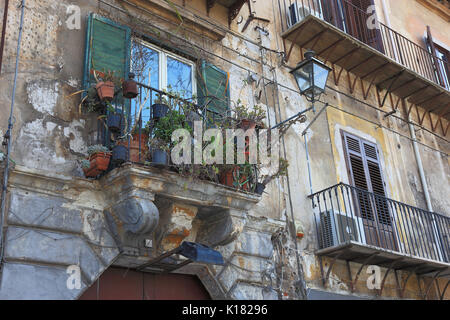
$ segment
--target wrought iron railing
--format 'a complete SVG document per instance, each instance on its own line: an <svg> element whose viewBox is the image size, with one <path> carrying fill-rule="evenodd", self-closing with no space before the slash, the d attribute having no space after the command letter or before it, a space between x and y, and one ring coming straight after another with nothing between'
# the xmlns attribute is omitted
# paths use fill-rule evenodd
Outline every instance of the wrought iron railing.
<svg viewBox="0 0 450 320"><path fill-rule="evenodd" d="M220 123L224 124L231 119L229 109L222 114L209 107L212 102L217 101L217 97L208 95L201 98L203 105L198 104L193 98L184 98L174 91L168 92L154 88L137 82L138 90L138 96L134 99L126 99L116 93L115 99L110 103L110 107L105 109L104 114L99 116L97 134L98 139L97 143L105 146L112 151L116 145L125 146L127 151L126 158L119 164L114 164L114 151L108 170L102 173L103 175L126 162L150 166L154 165L152 157L152 148L151 139L155 137L154 133L155 125L157 120L153 117L152 106L159 101L164 100L170 110L179 112L184 118L189 127L194 130L194 121L201 121L203 130L213 127ZM247 169L246 174L233 172L233 188L254 193L256 192L258 174L256 165L251 165L252 169ZM174 171L188 174L194 165L174 165L171 160L170 150L167 150L167 162L163 167ZM108 119L111 114L120 115L122 120L119 130L113 131L108 124ZM219 175L213 171L203 176L204 179L220 182Z"/></svg>
<svg viewBox="0 0 450 320"><path fill-rule="evenodd" d="M442 215L426 211L346 184L341 183L309 196L313 204L318 241L321 249L340 245L352 241L365 245L369 245L413 256L450 263L450 218Z"/></svg>
<svg viewBox="0 0 450 320"><path fill-rule="evenodd" d="M151 136L152 127L155 123L152 114L152 105L156 102L158 98L165 100L168 105L177 107L176 109L182 114L186 110L185 106L189 105L190 115L185 115L188 120L206 121L206 110L207 106L201 106L195 103L193 99L183 98L173 92L168 93L167 91L157 89L141 83L137 83L138 89L138 96L134 99L125 99L120 94L116 94L115 99L111 102L112 108L106 108L104 114L99 117L97 137L99 143L111 148L114 144L121 143L127 147L128 151L128 162L145 164L149 161L148 152L149 151L148 140ZM108 127L108 118L110 114L117 114L121 116L121 127L119 131L113 132ZM214 111L208 110L208 113L214 113Z"/></svg>
<svg viewBox="0 0 450 320"><path fill-rule="evenodd" d="M450 90L450 66L448 62L431 53L426 49L410 40L399 33L380 22L363 10L346 0L281 0L280 7L280 14L282 22L282 28L283 32L288 30L309 15L313 15L329 23L364 43L372 47L392 59L427 79L436 83Z"/></svg>

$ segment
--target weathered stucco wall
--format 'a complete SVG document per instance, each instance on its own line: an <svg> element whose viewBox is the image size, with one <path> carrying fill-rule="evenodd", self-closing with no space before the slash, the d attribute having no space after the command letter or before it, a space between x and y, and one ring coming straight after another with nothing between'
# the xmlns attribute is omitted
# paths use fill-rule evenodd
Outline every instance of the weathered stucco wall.
<svg viewBox="0 0 450 320"><path fill-rule="evenodd" d="M78 114L79 96L69 96L80 89L83 69L86 17L90 11L127 23L125 16L118 11L94 1L83 0L76 3L81 9L81 30L68 30L65 24L67 17L66 10L72 1L28 0L20 59L14 121L12 157L17 164L39 172L52 172L74 177L82 177L79 161L96 138L96 122L94 116ZM224 291L234 298L277 298L276 293L266 288L278 288L287 294L283 297L296 298L295 291L291 288L296 276L289 278L292 283L276 284L280 264L295 270L296 264L290 242L290 258L281 258L277 263L271 236L293 216L303 225L305 236L298 242L306 277L311 287L321 288L319 263L313 252L318 248L311 202L307 197L310 193L305 145L301 134L314 116L311 112L306 123L294 125L284 138L286 154L290 163L289 180L277 179L269 185L261 201L249 210L249 217L238 240L221 249L231 263L222 269L215 269ZM231 24L232 33L226 33L222 41L211 40L205 24L221 33L227 26L225 9L219 5L213 8L209 17L205 17L204 1L187 1L187 10L218 23L220 28L203 22L203 35L179 30L178 26L116 1L110 1L120 8L124 8L148 22L149 29L155 25L207 50L194 50L182 40L161 35L161 40L181 49L186 50L198 58L205 58L230 73L231 97L233 101L239 99L250 105L258 104L268 108L267 124L272 125L307 108L310 104L299 94L289 68L281 64L281 57L275 52L283 50L278 12L277 1L262 1L254 4L255 15L270 19L271 23L255 22L241 35L242 24ZM382 167L386 178L388 197L426 210L426 205L403 110L392 116L384 119L384 112L376 111L377 97L371 91L365 100L360 90L350 93L347 81L341 81L337 87L330 78L327 94L322 99L332 105L320 116L307 133L312 181L312 191L316 192L340 182L349 182L337 129L344 129L367 138L377 144L382 152ZM448 157L450 146L448 140L416 126L420 149L434 210L450 217L450 169ZM387 1L393 28L418 43L422 42L426 25L431 25L434 37L449 45L448 23L428 12L419 4L412 0ZM20 9L10 4L3 70L0 76L0 134L5 132L9 115ZM340 263L334 268L328 290L350 294L345 265ZM84 196L79 201L92 201L101 207L100 202L88 187L82 183L77 191ZM357 285L357 293L373 297L376 293L364 287L367 275L363 275ZM396 297L392 275L387 278L385 297ZM301 60L300 51L296 46L289 61L291 67ZM407 297L418 298L417 287L410 283ZM250 73L257 74L258 82L244 84ZM237 18L247 19L248 11L245 5ZM355 273L360 266L353 264L351 272ZM391 111L390 101L383 111ZM274 80L279 86L265 85ZM257 30L255 25L265 29L268 33ZM154 14L168 15L164 10ZM412 113L413 121L417 123L417 116ZM382 11L378 7L378 14L382 19ZM15 231L12 227L8 232L8 236ZM0 11L5 1L0 0ZM258 81L265 76L266 82Z"/></svg>

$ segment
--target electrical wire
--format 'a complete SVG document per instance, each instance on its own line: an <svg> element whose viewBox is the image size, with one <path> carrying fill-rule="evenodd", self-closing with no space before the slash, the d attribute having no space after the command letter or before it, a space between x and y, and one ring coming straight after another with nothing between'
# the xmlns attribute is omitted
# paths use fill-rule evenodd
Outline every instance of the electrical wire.
<svg viewBox="0 0 450 320"><path fill-rule="evenodd" d="M2 189L0 221L0 269L2 266L3 259L4 253L4 224L6 205L6 200L7 188L9 176L9 169L11 146L13 123L14 107L18 73L20 54L22 34L23 34L24 17L25 13L25 0L22 0L20 5L21 9L21 13L17 46L16 57L15 70L12 94L11 101L11 105L10 114L8 122L8 129L6 134L4 138L7 140L6 161L4 172Z"/></svg>
<svg viewBox="0 0 450 320"><path fill-rule="evenodd" d="M151 22L139 20L151 26L156 29L182 41L183 41L199 50L204 52L214 57L241 69L255 74L261 76L261 78L271 83L272 81L266 78L257 71L250 69L230 60L225 58L222 56L197 45L175 34L161 28ZM386 114L390 113L344 92L327 85L327 88L345 96L366 106L376 110L382 113ZM450 142L450 141L419 124L413 123L413 125L446 142ZM109 6L112 8L122 12L122 13L129 14L126 10L117 7L103 0L97 0L98 2ZM276 84L278 86L300 96L301 96L297 89L278 83ZM418 143L430 149L441 153L448 157L448 154L442 151L436 149L428 145L418 141ZM251 59L251 61L261 63L232 49L222 45L223 47L232 51L242 57ZM405 136L398 132L389 128L384 127L394 133L401 135L408 140L413 141L410 137ZM406 123L407 121L395 115L390 116ZM282 54L279 51L267 49L273 53ZM172 21L164 19L158 16L156 16L167 22L174 24ZM269 65L269 67L274 68L273 66ZM379 123L378 126L383 127Z"/></svg>

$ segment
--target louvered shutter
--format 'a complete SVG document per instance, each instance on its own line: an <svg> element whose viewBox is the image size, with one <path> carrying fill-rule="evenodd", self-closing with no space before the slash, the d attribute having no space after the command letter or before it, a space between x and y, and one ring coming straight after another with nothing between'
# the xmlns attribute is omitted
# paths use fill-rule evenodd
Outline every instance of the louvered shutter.
<svg viewBox="0 0 450 320"><path fill-rule="evenodd" d="M431 30L430 26L427 26L427 43L429 50L432 55L432 61L435 72L435 76L440 85L445 87L445 83L444 78L443 71L439 63L439 59L437 59L436 54L437 51L434 42L431 32Z"/></svg>
<svg viewBox="0 0 450 320"><path fill-rule="evenodd" d="M95 84L94 71L102 73L113 71L119 76L124 79L128 79L131 44L131 32L130 28L118 24L108 19L101 17L96 14L91 14L88 19L86 42L85 61L84 69L83 86L86 89Z"/></svg>
<svg viewBox="0 0 450 320"><path fill-rule="evenodd" d="M197 82L198 100L199 105L206 107L208 117L215 118L223 117L227 115L229 109L230 101L229 75L228 73L205 61L202 61L199 69Z"/></svg>
<svg viewBox="0 0 450 320"><path fill-rule="evenodd" d="M346 150L348 166L349 175L351 182L356 188L361 189L356 191L359 204L359 210L361 217L370 220L374 220L373 212L371 202L369 196L364 191L370 192L367 173L366 175L365 160L363 146L360 139L344 132L344 143Z"/></svg>
<svg viewBox="0 0 450 320"><path fill-rule="evenodd" d="M369 142L344 132L343 137L346 150L349 173L351 183L357 188L353 195L358 207L359 214L363 221L365 229L367 243L389 249L393 249L397 248L392 222L390 215L389 206L386 196L377 146Z"/></svg>

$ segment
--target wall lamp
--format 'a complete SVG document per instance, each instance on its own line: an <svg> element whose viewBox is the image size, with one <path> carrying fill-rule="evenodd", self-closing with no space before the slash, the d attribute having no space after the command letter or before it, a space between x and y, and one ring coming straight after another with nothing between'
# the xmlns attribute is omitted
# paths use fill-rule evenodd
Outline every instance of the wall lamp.
<svg viewBox="0 0 450 320"><path fill-rule="evenodd" d="M290 73L294 76L301 95L304 95L308 101L312 103L311 107L279 123L272 128L273 129L277 128L289 122L293 123L305 113L311 110L314 110L314 104L318 99L322 93L324 93L331 68L330 68L322 62L314 57L317 54L313 51L309 50L304 55L305 59L298 64Z"/></svg>

